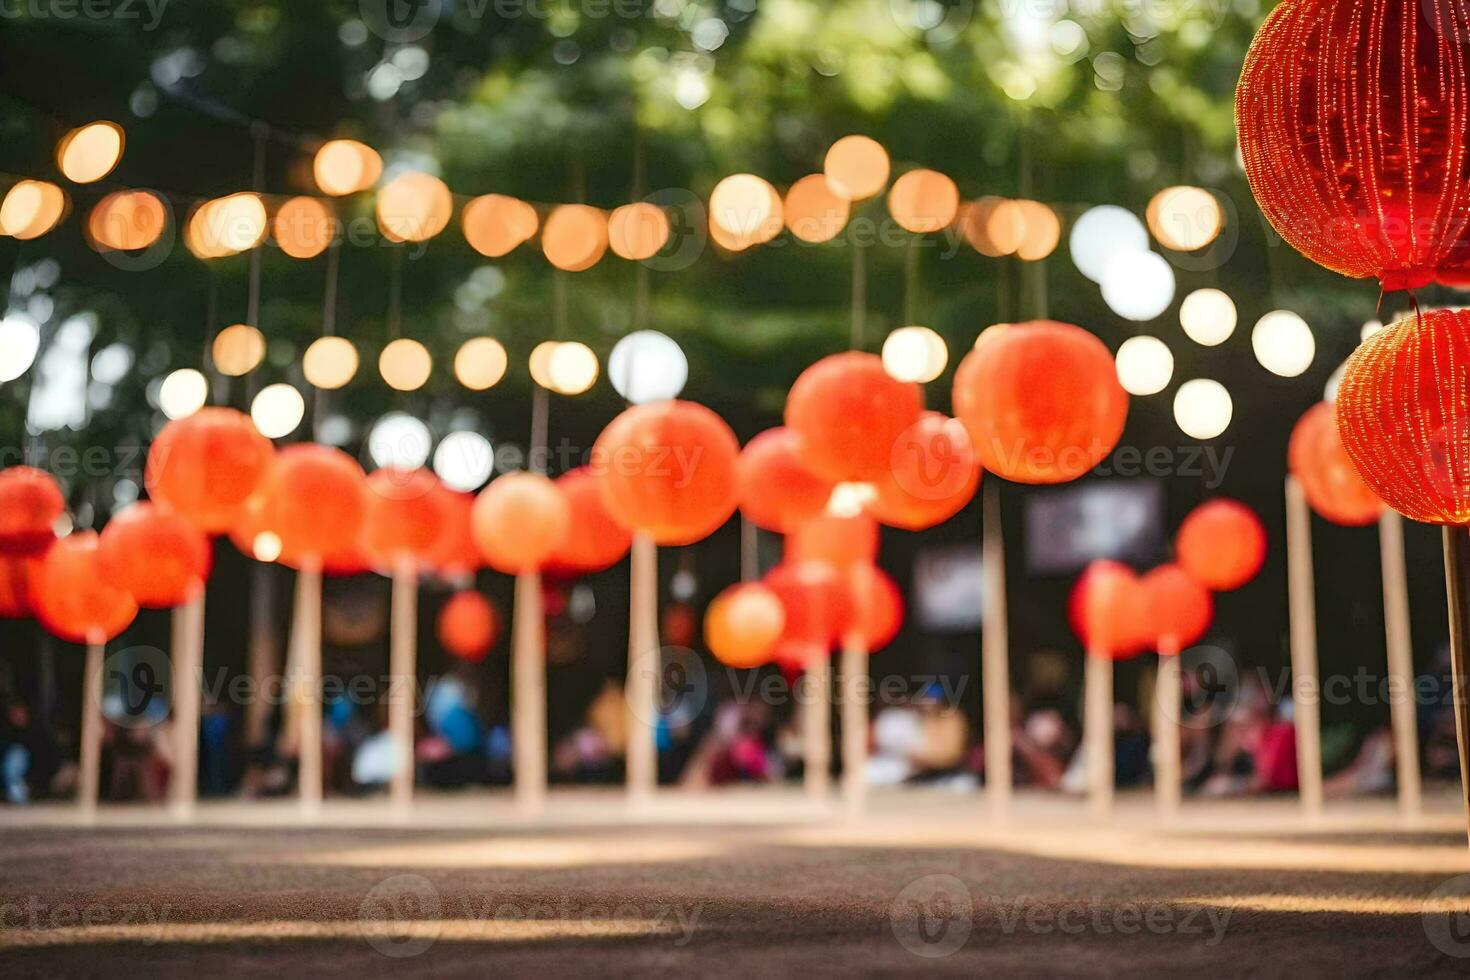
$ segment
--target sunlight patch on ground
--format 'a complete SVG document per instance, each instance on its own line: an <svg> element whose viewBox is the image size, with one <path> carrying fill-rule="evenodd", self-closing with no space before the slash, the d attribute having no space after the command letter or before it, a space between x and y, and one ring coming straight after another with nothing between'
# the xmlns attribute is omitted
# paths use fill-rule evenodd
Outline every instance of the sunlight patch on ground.
<svg viewBox="0 0 1470 980"><path fill-rule="evenodd" d="M720 856L729 850L728 844L713 840L640 838L609 836L542 837L502 837L491 839L446 842L398 843L321 852L309 855L294 853L282 855L277 859L288 863L348 867L483 868L563 868L626 864L647 864L690 861Z"/></svg>
<svg viewBox="0 0 1470 980"><path fill-rule="evenodd" d="M1257 895L1207 896L1184 897L1177 900L1178 905L1196 905L1264 912L1307 913L1335 913L1377 915L1416 915L1465 913L1470 910L1470 899L1456 895L1434 895L1427 897L1391 896L1311 895L1282 895L1261 894Z"/></svg>

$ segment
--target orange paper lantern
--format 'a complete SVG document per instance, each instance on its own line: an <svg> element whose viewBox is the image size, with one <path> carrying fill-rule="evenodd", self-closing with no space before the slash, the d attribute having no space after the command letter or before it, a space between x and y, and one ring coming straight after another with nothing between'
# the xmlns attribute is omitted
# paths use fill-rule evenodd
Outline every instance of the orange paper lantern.
<svg viewBox="0 0 1470 980"><path fill-rule="evenodd" d="M887 526L914 531L938 525L960 512L972 499L980 482L981 472L968 432L958 420L933 411L925 411L917 422L903 433L892 448L890 474L876 484L877 496L868 506L870 514Z"/></svg>
<svg viewBox="0 0 1470 980"><path fill-rule="evenodd" d="M438 618L436 632L441 644L447 652L466 663L480 663L499 639L501 628L500 615L489 599L478 592L466 590L455 593L441 608Z"/></svg>
<svg viewBox="0 0 1470 980"><path fill-rule="evenodd" d="M1263 565L1266 551L1266 537L1264 528L1256 514L1241 502L1219 497L1195 508L1182 523L1175 539L1176 558L1181 567L1211 591L1231 591L1251 580Z"/></svg>
<svg viewBox="0 0 1470 980"><path fill-rule="evenodd" d="M824 513L835 483L813 473L804 462L802 439L793 429L777 426L758 434L741 451L737 468L740 508L745 517L759 528L787 535L803 522Z"/></svg>
<svg viewBox="0 0 1470 980"><path fill-rule="evenodd" d="M25 556L38 554L46 550L55 539L54 525L64 512L65 504L58 482L47 473L29 466L16 466L0 471L0 556Z"/></svg>
<svg viewBox="0 0 1470 980"><path fill-rule="evenodd" d="M785 423L804 441L804 458L812 471L832 481L878 482L890 473L892 449L907 428L916 422L922 409L922 394L919 385L895 380L885 371L880 356L856 351L826 356L801 373L789 392L785 409Z"/></svg>
<svg viewBox="0 0 1470 980"><path fill-rule="evenodd" d="M263 481L274 457L274 447L256 428L248 416L232 409L207 407L186 418L170 422L160 432L149 451L144 480L152 498L180 514L208 535L228 532L244 513L246 502Z"/></svg>
<svg viewBox="0 0 1470 980"><path fill-rule="evenodd" d="M959 365L953 384L954 411L968 430L982 467L1016 483L1053 484L1073 480L1092 469L1112 451L1124 430L1129 398L1118 382L1112 356L1101 340L1079 327L1053 321L1035 321L991 329Z"/></svg>
<svg viewBox="0 0 1470 980"><path fill-rule="evenodd" d="M786 621L785 610L780 597L766 585L759 583L740 583L723 590L711 603L705 615L704 631L706 643L714 657L727 666L739 669L757 667L769 662L784 632Z"/></svg>
<svg viewBox="0 0 1470 980"><path fill-rule="evenodd" d="M102 575L109 584L128 591L141 607L156 609L170 608L188 602L198 594L210 572L212 557L208 538L181 515L149 502L138 502L115 515L100 535L98 557Z"/></svg>
<svg viewBox="0 0 1470 980"><path fill-rule="evenodd" d="M392 569L405 563L415 566L429 563L437 547L441 545L447 516L438 478L426 469L409 470L386 466L374 472L366 478L366 511L360 539L361 550L369 560L382 568Z"/></svg>
<svg viewBox="0 0 1470 980"><path fill-rule="evenodd" d="M1350 358L1338 390L1336 409L1338 429L1345 450L1365 484L1390 507L1413 520L1440 525L1470 525L1470 421L1458 395L1470 389L1470 312L1438 310L1397 322L1366 339Z"/></svg>
<svg viewBox="0 0 1470 980"><path fill-rule="evenodd" d="M785 560L790 563L819 562L840 570L845 570L855 566L870 565L876 561L879 539L878 524L868 515L845 517L824 514L804 522L786 539Z"/></svg>
<svg viewBox="0 0 1470 980"><path fill-rule="evenodd" d="M472 513L472 535L490 567L507 574L517 574L540 569L553 556L569 531L571 517L568 502L556 484L542 474L522 471L504 475L491 482L476 500Z"/></svg>
<svg viewBox="0 0 1470 980"><path fill-rule="evenodd" d="M569 530L553 555L550 564L556 570L579 574L604 570L619 562L631 547L631 532L614 518L608 509L598 477L584 466L565 472L556 482L568 503L570 523Z"/></svg>
<svg viewBox="0 0 1470 980"><path fill-rule="evenodd" d="M1090 563L1076 582L1069 601L1069 616L1072 628L1091 656L1108 657L1118 660L1138 655L1151 644L1146 596L1139 579L1130 568L1115 561L1099 560Z"/></svg>
<svg viewBox="0 0 1470 980"><path fill-rule="evenodd" d="M364 473L356 461L338 449L312 444L296 444L281 450L261 490L261 526L279 537L283 553L294 562L315 565L325 557L348 553L356 546L365 521L368 504Z"/></svg>
<svg viewBox="0 0 1470 980"><path fill-rule="evenodd" d="M69 643L104 644L128 628L136 616L139 607L130 593L107 582L101 571L98 534L83 530L56 542L34 566L30 586L36 617L48 631Z"/></svg>
<svg viewBox="0 0 1470 980"><path fill-rule="evenodd" d="M684 545L702 539L720 527L734 511L736 500L736 465L740 447L731 429L719 416L704 406L678 399L635 406L622 412L602 432L593 449L593 466L610 513L623 525L646 534L659 545Z"/></svg>
<svg viewBox="0 0 1470 980"><path fill-rule="evenodd" d="M1166 564L1153 569L1142 578L1142 586L1145 598L1147 618L1155 649L1161 656L1176 655L1183 649L1197 642L1209 628L1213 614L1213 601L1209 591L1177 564Z"/></svg>
<svg viewBox="0 0 1470 980"><path fill-rule="evenodd" d="M1322 401L1307 410L1293 428L1288 447L1288 468L1300 484L1307 502L1321 516L1334 523L1351 526L1364 526L1376 521L1384 509L1384 503L1363 481L1344 449L1338 430L1334 405Z"/></svg>

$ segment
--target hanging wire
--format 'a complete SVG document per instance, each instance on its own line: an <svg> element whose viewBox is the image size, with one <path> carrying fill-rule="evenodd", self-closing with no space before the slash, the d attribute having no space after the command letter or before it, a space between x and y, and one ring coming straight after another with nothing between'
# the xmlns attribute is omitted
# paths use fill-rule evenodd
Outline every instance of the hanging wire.
<svg viewBox="0 0 1470 980"><path fill-rule="evenodd" d="M402 323L403 255L405 245L399 245L392 248L392 258L390 264L387 322L389 340L398 339L402 334Z"/></svg>

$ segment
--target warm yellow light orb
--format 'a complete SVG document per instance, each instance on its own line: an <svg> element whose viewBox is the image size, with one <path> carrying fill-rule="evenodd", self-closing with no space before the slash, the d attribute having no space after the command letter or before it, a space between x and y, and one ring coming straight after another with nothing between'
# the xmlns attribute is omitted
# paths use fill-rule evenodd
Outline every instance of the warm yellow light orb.
<svg viewBox="0 0 1470 980"><path fill-rule="evenodd" d="M482 391L491 388L503 378L507 370L508 360L504 347L496 338L478 337L466 341L457 352L454 363L455 376L463 386L474 391Z"/></svg>
<svg viewBox="0 0 1470 980"><path fill-rule="evenodd" d="M1177 251L1195 251L1208 245L1218 236L1223 226L1224 218L1219 202L1212 194L1202 188L1190 186L1175 186L1159 191L1151 200L1146 211L1146 222L1155 239L1164 247Z"/></svg>
<svg viewBox="0 0 1470 980"><path fill-rule="evenodd" d="M781 198L772 185L756 175L746 173L728 176L717 183L710 195L709 206L711 224L726 234L728 241L741 243L743 248L769 241L779 233L783 225Z"/></svg>
<svg viewBox="0 0 1470 980"><path fill-rule="evenodd" d="M89 243L97 250L136 251L152 245L161 235L166 225L167 215L163 202L156 196L146 191L118 191L104 197L93 209L88 218L86 230Z"/></svg>
<svg viewBox="0 0 1470 980"><path fill-rule="evenodd" d="M533 349L528 359L528 368L533 381L541 387L554 390L555 386L550 373L550 362L553 355L560 344L555 341L545 341L538 344Z"/></svg>
<svg viewBox="0 0 1470 980"><path fill-rule="evenodd" d="M212 344L212 356L216 369L225 376L238 377L249 373L260 364L266 354L266 343L263 335L256 327L246 324L235 324L220 331Z"/></svg>
<svg viewBox="0 0 1470 980"><path fill-rule="evenodd" d="M323 202L313 197L299 196L286 201L276 213L272 226L273 235L282 252L294 258L303 259L312 258L324 251L331 243L336 233L337 225L335 217Z"/></svg>
<svg viewBox="0 0 1470 980"><path fill-rule="evenodd" d="M829 148L824 161L824 173L833 192L849 201L863 200L879 194L887 182L890 171L890 161L887 152L875 139L861 135L851 135L839 139Z"/></svg>
<svg viewBox="0 0 1470 980"><path fill-rule="evenodd" d="M954 181L946 175L930 169L916 169L903 174L894 183L888 194L888 209L895 221L907 231L918 234L937 232L950 225L955 218L959 203L959 194Z"/></svg>
<svg viewBox="0 0 1470 980"><path fill-rule="evenodd" d="M71 131L57 145L57 165L64 176L76 183L90 183L101 179L111 172L120 160L124 145L124 132L118 124L108 121L97 121Z"/></svg>
<svg viewBox="0 0 1470 980"><path fill-rule="evenodd" d="M1182 431L1192 438L1203 440L1212 439L1222 434L1229 425L1233 415L1233 402L1227 389L1217 381L1206 379L1195 379L1185 382L1176 393L1173 404L1175 420Z"/></svg>
<svg viewBox="0 0 1470 980"><path fill-rule="evenodd" d="M446 185L438 178L426 173L414 171L401 174L391 180L378 191L376 203L376 216L380 230L387 239L396 242L420 242L428 240L443 231L452 216L453 205L451 193Z"/></svg>
<svg viewBox="0 0 1470 980"><path fill-rule="evenodd" d="M836 237L847 223L850 213L850 203L832 191L825 174L811 174L795 182L788 190L783 204L784 220L789 231L797 239L810 243L823 243Z"/></svg>
<svg viewBox="0 0 1470 980"><path fill-rule="evenodd" d="M1234 303L1226 292L1213 288L1203 288L1191 292L1181 304L1179 315L1182 328L1189 338L1204 346L1214 346L1223 342L1233 334L1237 324L1237 311Z"/></svg>
<svg viewBox="0 0 1470 980"><path fill-rule="evenodd" d="M542 229L541 242L543 253L551 264L560 270L577 272L592 268L604 255L608 246L608 232L607 217L601 210L587 205L570 204L557 207L548 216Z"/></svg>
<svg viewBox="0 0 1470 980"><path fill-rule="evenodd" d="M583 393L592 387L599 375L599 363L595 353L591 348L579 341L557 344L547 361L547 374L553 390L564 395L575 395Z"/></svg>
<svg viewBox="0 0 1470 980"><path fill-rule="evenodd" d="M10 187L0 205L0 233L21 240L34 239L50 231L62 218L66 207L66 196L60 187L49 182L32 180L21 180Z"/></svg>
<svg viewBox="0 0 1470 980"><path fill-rule="evenodd" d="M905 326L891 332L882 346L882 363L887 373L898 381L925 383L932 381L942 374L948 362L948 351L946 343L936 331L924 326Z"/></svg>
<svg viewBox="0 0 1470 980"><path fill-rule="evenodd" d="M473 199L464 207L461 217L462 230L467 243L480 254L492 258L501 258L532 237L538 229L539 221L536 211L531 205L516 198L498 194L488 194Z"/></svg>
<svg viewBox="0 0 1470 980"><path fill-rule="evenodd" d="M1309 325L1298 315L1290 311L1276 310L1265 315L1257 323L1252 332L1251 340L1253 352L1261 365L1274 374L1287 378L1298 377L1310 367L1315 357L1315 341Z"/></svg>
<svg viewBox="0 0 1470 980"><path fill-rule="evenodd" d="M381 157L375 150L356 140L340 139L326 142L317 152L313 161L313 175L318 187L327 195L341 196L359 192L371 188L381 175L382 167Z"/></svg>
<svg viewBox="0 0 1470 980"><path fill-rule="evenodd" d="M428 380L432 371L432 358L426 347L420 342L407 338L400 338L389 343L380 354L379 369L383 380L393 389L405 392L419 390Z"/></svg>
<svg viewBox="0 0 1470 980"><path fill-rule="evenodd" d="M305 404L301 393L290 384L278 383L263 388L252 402L251 411L252 419L260 433L271 439L283 438L294 432L304 418Z"/></svg>
<svg viewBox="0 0 1470 980"><path fill-rule="evenodd" d="M359 368L359 355L351 340L338 336L319 337L307 348L302 361L303 371L307 382L320 389L333 390L341 388L352 380Z"/></svg>
<svg viewBox="0 0 1470 980"><path fill-rule="evenodd" d="M158 398L159 409L172 421L192 416L205 405L208 394L208 384L203 374L192 368L178 369L165 377L159 389Z"/></svg>
<svg viewBox="0 0 1470 980"><path fill-rule="evenodd" d="M662 208L648 202L638 202L617 207L608 218L609 246L616 255L627 260L641 261L656 255L667 243L670 233L668 217Z"/></svg>
<svg viewBox="0 0 1470 980"><path fill-rule="evenodd" d="M1127 339L1120 346L1116 355L1116 372L1121 386L1131 394L1141 396L1156 394L1165 389L1172 377L1174 366L1174 359L1170 350L1160 339L1149 336L1136 336Z"/></svg>
<svg viewBox="0 0 1470 980"><path fill-rule="evenodd" d="M206 202L197 209L189 221L186 231L186 243L199 258L217 258L239 253L255 247L264 239L267 229L267 213L263 202L258 195L248 192L241 192Z"/></svg>

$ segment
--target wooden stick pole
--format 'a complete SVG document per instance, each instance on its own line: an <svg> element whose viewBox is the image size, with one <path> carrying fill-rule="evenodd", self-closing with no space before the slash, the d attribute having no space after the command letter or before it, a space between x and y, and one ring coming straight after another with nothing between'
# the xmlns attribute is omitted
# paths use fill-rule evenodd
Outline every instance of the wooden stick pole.
<svg viewBox="0 0 1470 980"><path fill-rule="evenodd" d="M1413 819L1422 813L1422 793L1415 688L1402 517L1386 507L1379 521L1382 578L1391 717L1395 751L1398 802L1403 816Z"/></svg>
<svg viewBox="0 0 1470 980"><path fill-rule="evenodd" d="M1086 771L1091 812L1095 818L1110 817L1113 802L1115 758L1113 715L1113 659L1103 651L1088 651L1086 658L1084 702L1084 735Z"/></svg>
<svg viewBox="0 0 1470 980"><path fill-rule="evenodd" d="M1159 815L1167 821L1176 817L1182 800L1179 716L1182 699L1179 653L1177 649L1160 650L1155 686L1154 738L1155 742L1155 794Z"/></svg>
<svg viewBox="0 0 1470 980"><path fill-rule="evenodd" d="M805 702L802 706L802 726L804 785L808 798L826 800L831 791L831 689L832 671L831 658L824 651L808 666L800 683L805 684Z"/></svg>
<svg viewBox="0 0 1470 980"><path fill-rule="evenodd" d="M104 644L96 642L87 644L84 669L78 786L78 806L83 821L87 823L95 822L99 797L101 754L104 721L102 709Z"/></svg>
<svg viewBox="0 0 1470 980"><path fill-rule="evenodd" d="M1291 651L1293 682L1293 702L1297 752L1297 766L1301 801L1305 815L1311 820L1320 817L1323 807L1323 783L1320 740L1319 678L1316 627L1315 592L1309 510L1302 489L1293 476L1286 478L1287 545Z"/></svg>
<svg viewBox="0 0 1470 980"><path fill-rule="evenodd" d="M631 805L642 806L650 802L657 791L657 696L661 665L657 623L657 554L655 542L644 533L634 533L630 556L630 625L629 670L625 694L627 714L627 792Z"/></svg>
<svg viewBox="0 0 1470 980"><path fill-rule="evenodd" d="M197 797L198 767L198 744L201 715L201 689L203 669L205 598L204 585L200 583L193 597L172 612L173 628L172 650L174 661L172 681L173 714L174 767L169 787L170 811L175 820L185 822L193 820Z"/></svg>
<svg viewBox="0 0 1470 980"><path fill-rule="evenodd" d="M417 571L411 562L401 561L393 568L390 607L390 675L389 730L395 763L390 778L390 797L393 808L403 813L412 805L415 781L414 734L414 710L417 698L417 602L418 582Z"/></svg>
<svg viewBox="0 0 1470 980"><path fill-rule="evenodd" d="M1461 774L1461 795L1463 810L1467 823L1467 833L1470 833L1470 702L1467 698L1467 662L1470 658L1470 529L1446 526L1443 533L1448 599L1453 703L1455 711L1458 750Z"/></svg>
<svg viewBox="0 0 1470 980"><path fill-rule="evenodd" d="M534 570L516 575L512 662L512 745L514 756L514 782L516 802L523 814L530 817L540 817L544 812L547 794L547 730L545 633L540 574Z"/></svg>
<svg viewBox="0 0 1470 980"><path fill-rule="evenodd" d="M841 664L842 796L849 815L857 815L865 809L868 786L869 707L868 703L870 654L861 635L851 634L844 641Z"/></svg>
<svg viewBox="0 0 1470 980"><path fill-rule="evenodd" d="M994 819L1003 819L1008 815L1012 793L1012 739L1010 711L1009 654L1004 546L998 485L993 478L985 481L982 493L983 525L982 561L983 591L982 663L984 726L985 788Z"/></svg>
<svg viewBox="0 0 1470 980"><path fill-rule="evenodd" d="M266 741L268 724L273 699L263 695L277 670L275 598L272 568L268 563L257 562L251 572L250 616L247 652L247 662L251 688L257 694L245 705L245 737L247 748L261 748Z"/></svg>
<svg viewBox="0 0 1470 980"><path fill-rule="evenodd" d="M298 765L298 792L302 815L313 819L320 813L323 794L322 722L321 571L319 566L303 565L296 579L295 620L300 625L296 633L297 649L295 683L299 720Z"/></svg>

